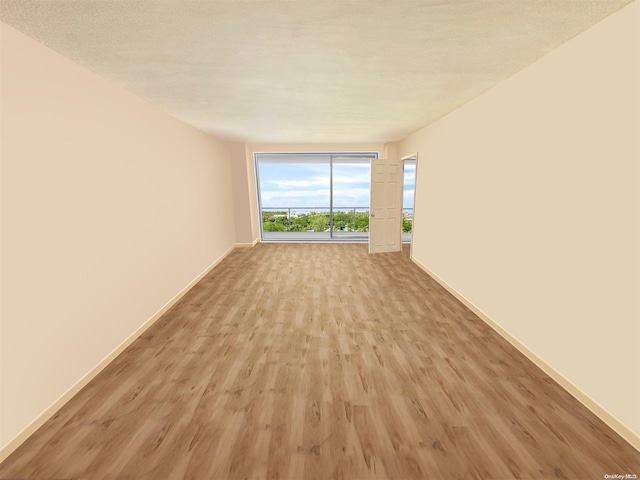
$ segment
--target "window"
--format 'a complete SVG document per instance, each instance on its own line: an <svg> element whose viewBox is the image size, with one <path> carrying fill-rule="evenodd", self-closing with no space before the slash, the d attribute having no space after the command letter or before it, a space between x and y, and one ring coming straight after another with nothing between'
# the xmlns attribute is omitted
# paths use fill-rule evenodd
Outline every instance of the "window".
<svg viewBox="0 0 640 480"><path fill-rule="evenodd" d="M261 153L255 155L260 211L262 241L368 241L370 178L370 160L377 157L377 153L327 153L283 154Z"/></svg>

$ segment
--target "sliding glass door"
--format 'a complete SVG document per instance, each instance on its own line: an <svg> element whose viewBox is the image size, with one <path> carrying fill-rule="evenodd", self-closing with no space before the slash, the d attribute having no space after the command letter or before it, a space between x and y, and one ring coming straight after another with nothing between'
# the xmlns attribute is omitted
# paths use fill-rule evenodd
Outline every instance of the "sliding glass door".
<svg viewBox="0 0 640 480"><path fill-rule="evenodd" d="M377 153L367 153L353 154L256 154L256 166L260 211L262 241L368 241L370 178L370 160L377 157Z"/></svg>

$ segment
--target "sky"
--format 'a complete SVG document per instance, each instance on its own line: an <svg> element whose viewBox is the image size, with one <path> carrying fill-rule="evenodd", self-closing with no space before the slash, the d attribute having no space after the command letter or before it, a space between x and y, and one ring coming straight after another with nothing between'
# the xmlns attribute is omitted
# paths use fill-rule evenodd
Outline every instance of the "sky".
<svg viewBox="0 0 640 480"><path fill-rule="evenodd" d="M304 210L329 208L330 182L329 163L259 163L259 169L260 191L262 208L289 208L298 207ZM361 164L346 164L334 163L333 179L334 199L334 209L345 207L356 208L364 210L369 209L370 189L370 167L369 163ZM404 183L403 208L413 208L413 199L415 176L415 165L406 165L405 170Z"/></svg>

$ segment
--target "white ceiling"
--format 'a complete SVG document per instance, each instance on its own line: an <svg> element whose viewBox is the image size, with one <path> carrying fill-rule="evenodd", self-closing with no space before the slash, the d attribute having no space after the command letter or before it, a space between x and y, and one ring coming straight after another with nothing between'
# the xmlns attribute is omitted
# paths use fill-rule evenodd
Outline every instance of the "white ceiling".
<svg viewBox="0 0 640 480"><path fill-rule="evenodd" d="M346 143L395 141L425 126L502 81L633 0L246 0L0 0L0 16L2 20L82 65L115 82L195 127L229 139L259 143Z"/></svg>

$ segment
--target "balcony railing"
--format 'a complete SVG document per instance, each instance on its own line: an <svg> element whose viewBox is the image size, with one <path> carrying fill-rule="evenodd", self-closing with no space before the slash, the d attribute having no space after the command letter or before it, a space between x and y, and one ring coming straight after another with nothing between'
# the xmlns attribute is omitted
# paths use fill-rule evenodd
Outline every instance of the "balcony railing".
<svg viewBox="0 0 640 480"><path fill-rule="evenodd" d="M346 239L357 241L364 241L368 240L369 224L369 207L334 207L333 212L327 207L262 207L262 228L264 240L287 239L315 239L319 240ZM409 241L412 227L413 208L403 208L403 241Z"/></svg>

